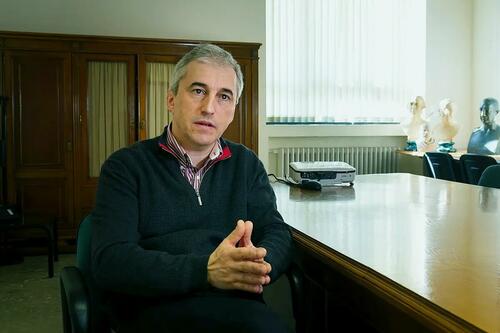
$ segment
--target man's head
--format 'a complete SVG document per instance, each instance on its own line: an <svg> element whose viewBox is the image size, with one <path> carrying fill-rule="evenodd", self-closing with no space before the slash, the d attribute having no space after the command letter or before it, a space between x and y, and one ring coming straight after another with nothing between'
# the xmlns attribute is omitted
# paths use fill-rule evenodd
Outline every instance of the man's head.
<svg viewBox="0 0 500 333"><path fill-rule="evenodd" d="M239 66L231 55L226 51L214 45L206 44L197 47L188 53L179 61L174 70L174 79L168 93L167 101L168 109L173 114L172 129L174 136L187 151L197 151L201 153L208 153L212 148L218 138L222 135L234 118L234 112L243 87L242 73Z"/></svg>
<svg viewBox="0 0 500 333"><path fill-rule="evenodd" d="M495 122L495 118L499 111L498 101L496 99L492 98L485 98L480 108L480 118L483 124L488 128L493 126Z"/></svg>
<svg viewBox="0 0 500 333"><path fill-rule="evenodd" d="M236 104L237 104L242 93L244 84L243 81L243 75L240 66L229 52L213 44L201 44L193 49L182 57L175 66L173 74L173 79L170 86L170 90L177 94L180 80L185 76L189 63L196 61L206 63L217 64L222 66L225 65L232 67L236 75L236 89L237 93L236 98Z"/></svg>

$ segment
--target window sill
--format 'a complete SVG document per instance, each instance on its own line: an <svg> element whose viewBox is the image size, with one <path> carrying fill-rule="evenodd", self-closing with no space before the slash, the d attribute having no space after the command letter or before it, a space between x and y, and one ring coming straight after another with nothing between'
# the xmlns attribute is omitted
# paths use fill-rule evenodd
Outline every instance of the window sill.
<svg viewBox="0 0 500 333"><path fill-rule="evenodd" d="M405 135L400 124L384 124L350 125L320 124L322 125L313 124L309 125L280 125L275 124L271 125L265 125L265 131L268 137L313 137L352 136L405 136Z"/></svg>

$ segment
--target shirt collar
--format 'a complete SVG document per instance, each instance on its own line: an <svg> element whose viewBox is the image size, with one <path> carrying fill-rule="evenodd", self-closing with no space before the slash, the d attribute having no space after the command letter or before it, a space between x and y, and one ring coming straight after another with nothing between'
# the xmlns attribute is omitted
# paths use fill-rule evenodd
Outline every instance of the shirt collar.
<svg viewBox="0 0 500 333"><path fill-rule="evenodd" d="M192 166L192 162L189 156L185 150L178 142L172 132L172 123L170 123L166 129L167 142L167 146L174 154L180 161L185 162ZM213 147L208 156L211 161L215 160L220 157L223 152L223 150L220 138L216 140L216 141Z"/></svg>

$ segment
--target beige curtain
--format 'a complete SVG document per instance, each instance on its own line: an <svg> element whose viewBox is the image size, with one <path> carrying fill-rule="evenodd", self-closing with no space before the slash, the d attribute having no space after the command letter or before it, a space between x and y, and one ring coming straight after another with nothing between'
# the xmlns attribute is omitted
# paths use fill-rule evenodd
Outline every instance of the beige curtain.
<svg viewBox="0 0 500 333"><path fill-rule="evenodd" d="M146 109L147 135L150 138L160 135L163 131L164 127L170 122L171 117L167 107L167 94L175 65L167 63L155 63L151 62L146 64L147 80L147 88Z"/></svg>
<svg viewBox="0 0 500 333"><path fill-rule="evenodd" d="M127 145L128 141L127 86L127 64L119 62L104 62L92 61L88 63L88 86L87 107L89 151L89 177L98 177L100 172L101 165L110 154L118 149Z"/></svg>

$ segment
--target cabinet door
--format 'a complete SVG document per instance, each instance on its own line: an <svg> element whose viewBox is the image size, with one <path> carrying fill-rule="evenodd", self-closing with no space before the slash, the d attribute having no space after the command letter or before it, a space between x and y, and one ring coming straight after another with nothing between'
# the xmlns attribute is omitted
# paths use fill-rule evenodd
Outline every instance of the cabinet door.
<svg viewBox="0 0 500 333"><path fill-rule="evenodd" d="M247 147L257 152L257 145L254 141L253 133L256 132L256 127L254 130L251 126L259 126L254 121L254 115L252 111L252 103L254 102L252 94L252 85L256 78L252 77L252 64L250 60L236 58L236 60L240 65L243 74L244 82L244 88L238 104L236 107L234 118L232 122L223 135L223 137L235 142L242 143Z"/></svg>
<svg viewBox="0 0 500 333"><path fill-rule="evenodd" d="M172 80L173 72L175 65L179 58L174 56L149 55L139 56L139 82L139 139L143 140L161 135L165 126L171 121L171 115L167 108L167 93Z"/></svg>
<svg viewBox="0 0 500 333"><path fill-rule="evenodd" d="M70 72L71 68L71 58L69 53L13 51L5 51L5 90L9 99L7 106L7 202L16 202L27 215L40 215L60 217L65 221L61 226L63 236L65 230L70 230L73 226L73 146Z"/></svg>
<svg viewBox="0 0 500 333"><path fill-rule="evenodd" d="M135 109L135 65L134 56L117 55L81 54L74 57L78 68L74 70L78 86L78 90L74 92L78 98L78 117L77 136L78 142L75 156L76 168L76 191L75 191L77 219L80 219L91 211L94 205L96 188L100 171L102 164L111 153L136 141L137 137L137 131Z"/></svg>

